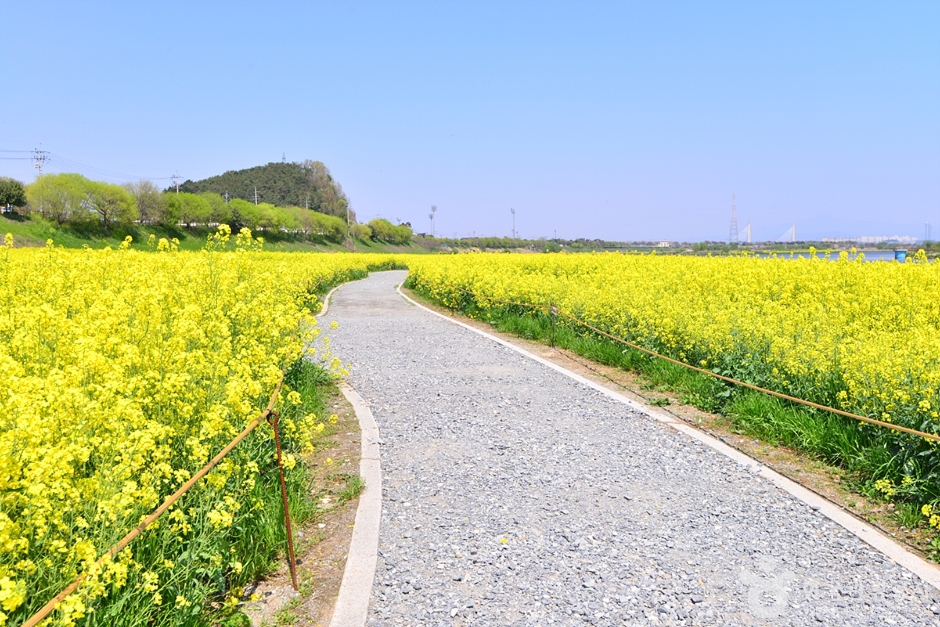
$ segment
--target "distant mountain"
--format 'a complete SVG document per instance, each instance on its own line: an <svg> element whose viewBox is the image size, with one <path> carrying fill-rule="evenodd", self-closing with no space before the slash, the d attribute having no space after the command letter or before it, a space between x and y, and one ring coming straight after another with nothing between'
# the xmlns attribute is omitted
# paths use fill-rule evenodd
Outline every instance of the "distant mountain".
<svg viewBox="0 0 940 627"><path fill-rule="evenodd" d="M220 175L197 181L187 180L180 185L180 191L192 193L211 192L255 202L257 193L257 202L270 203L279 206L291 206L304 207L322 213L346 219L349 202L339 183L334 180L328 169L322 162L307 160L301 163L291 162L275 162L242 170L228 171ZM350 212L351 220L355 221L354 213Z"/></svg>

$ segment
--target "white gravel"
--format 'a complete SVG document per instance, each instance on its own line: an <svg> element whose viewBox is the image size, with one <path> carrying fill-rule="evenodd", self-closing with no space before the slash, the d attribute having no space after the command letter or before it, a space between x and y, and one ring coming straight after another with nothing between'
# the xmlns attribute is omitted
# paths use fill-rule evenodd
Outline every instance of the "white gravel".
<svg viewBox="0 0 940 627"><path fill-rule="evenodd" d="M406 273L387 271L337 289L324 324L336 319L341 327L329 332L334 353L352 365L351 385L370 403L382 436L383 512L378 564L368 625L852 625L940 625L940 598L937 591L804 504L729 459L638 412L513 351L407 304L393 290Z"/></svg>

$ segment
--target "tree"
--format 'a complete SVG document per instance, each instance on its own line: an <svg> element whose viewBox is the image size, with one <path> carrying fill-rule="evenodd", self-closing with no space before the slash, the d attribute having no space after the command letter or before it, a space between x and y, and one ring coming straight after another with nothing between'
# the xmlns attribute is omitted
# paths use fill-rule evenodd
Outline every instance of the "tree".
<svg viewBox="0 0 940 627"><path fill-rule="evenodd" d="M363 240L371 238L373 234L371 227L365 224L353 224L350 228L350 233L353 238Z"/></svg>
<svg viewBox="0 0 940 627"><path fill-rule="evenodd" d="M269 203L260 203L256 208L258 215L257 224L257 228L268 230L279 230L282 225L282 216L277 207Z"/></svg>
<svg viewBox="0 0 940 627"><path fill-rule="evenodd" d="M210 221L216 224L228 224L232 219L232 210L221 195L213 192L203 192L198 195L205 199L209 204L211 208Z"/></svg>
<svg viewBox="0 0 940 627"><path fill-rule="evenodd" d="M133 196L122 186L105 182L93 181L88 181L85 187L86 191L86 202L89 209L96 213L105 230L109 231L114 224L126 224L134 221L138 215Z"/></svg>
<svg viewBox="0 0 940 627"><path fill-rule="evenodd" d="M157 219L157 223L164 226L175 226L179 224L182 207L180 200L173 200L177 193L163 191L163 210L161 214Z"/></svg>
<svg viewBox="0 0 940 627"><path fill-rule="evenodd" d="M24 207L27 203L27 199L24 185L20 181L10 178L0 177L0 207L4 208L11 207Z"/></svg>
<svg viewBox="0 0 940 627"><path fill-rule="evenodd" d="M405 224L400 224L395 226L394 234L395 234L395 242L403 245L411 243L413 236L413 231L409 225Z"/></svg>
<svg viewBox="0 0 940 627"><path fill-rule="evenodd" d="M61 174L47 174L36 178L33 183L27 186L26 191L29 209L53 220L60 226L67 222L79 223L88 218L87 192L88 186L93 183L79 174L63 173Z"/></svg>
<svg viewBox="0 0 940 627"><path fill-rule="evenodd" d="M346 238L347 230L347 225L344 219L338 217L315 212L307 212L313 214L316 234L329 240L340 243Z"/></svg>
<svg viewBox="0 0 940 627"><path fill-rule="evenodd" d="M379 240L388 241L392 238L394 226L387 220L383 218L377 218L370 221L368 224L372 231L372 239Z"/></svg>
<svg viewBox="0 0 940 627"><path fill-rule="evenodd" d="M340 243L346 238L347 226L344 219L308 210L298 207L287 207L282 210L290 215L290 220L285 227L292 232L299 233L308 238L321 238Z"/></svg>
<svg viewBox="0 0 940 627"><path fill-rule="evenodd" d="M199 195L181 192L182 193L166 193L166 201L168 205L168 214L174 217L174 224L182 223L189 227L195 224L207 224L213 211L209 201Z"/></svg>
<svg viewBox="0 0 940 627"><path fill-rule="evenodd" d="M413 233L410 227L404 224L395 225L383 218L378 218L370 221L368 224L372 231L372 238L376 240L383 240L391 243L400 244L407 244L411 242Z"/></svg>
<svg viewBox="0 0 940 627"><path fill-rule="evenodd" d="M261 219L261 216L257 206L239 198L234 198L229 203L232 213L232 219L234 225L246 227L252 230L256 229Z"/></svg>
<svg viewBox="0 0 940 627"><path fill-rule="evenodd" d="M160 191L151 181L143 179L135 183L127 183L124 186L133 197L138 211L138 218L141 223L149 224L161 222L164 217L166 210L165 204L166 200L164 196Z"/></svg>
<svg viewBox="0 0 940 627"><path fill-rule="evenodd" d="M319 161L306 160L300 165L304 172L307 180L308 202L310 209L325 214L346 218L349 202L339 183L334 180L327 166ZM354 214L350 211L350 217L354 221Z"/></svg>
<svg viewBox="0 0 940 627"><path fill-rule="evenodd" d="M296 206L291 206L284 209L290 214L294 232L299 233L305 237L313 234L315 225L313 217L315 213Z"/></svg>
<svg viewBox="0 0 940 627"><path fill-rule="evenodd" d="M297 226L296 221L292 213L285 207L273 207L272 213L273 213L272 227L278 230L290 232L294 232Z"/></svg>

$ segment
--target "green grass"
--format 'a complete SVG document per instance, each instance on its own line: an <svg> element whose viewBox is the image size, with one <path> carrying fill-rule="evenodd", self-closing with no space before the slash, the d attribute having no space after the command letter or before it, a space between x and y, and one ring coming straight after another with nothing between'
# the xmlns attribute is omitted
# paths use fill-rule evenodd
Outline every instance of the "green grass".
<svg viewBox="0 0 940 627"><path fill-rule="evenodd" d="M923 520L923 516L919 508L916 503L910 503L902 502L897 504L896 510L894 515L895 519L900 526L909 529L915 529Z"/></svg>
<svg viewBox="0 0 940 627"><path fill-rule="evenodd" d="M358 497L365 489L365 481L359 474L350 474L345 476L345 485L338 495L339 503L344 503L352 500Z"/></svg>
<svg viewBox="0 0 940 627"><path fill-rule="evenodd" d="M895 459L888 448L879 445L880 438L877 433L850 420L831 413L803 407L751 390L738 390L722 410L742 433L758 437L776 445L780 444L811 453L826 461L863 475L883 476L881 471L894 463Z"/></svg>

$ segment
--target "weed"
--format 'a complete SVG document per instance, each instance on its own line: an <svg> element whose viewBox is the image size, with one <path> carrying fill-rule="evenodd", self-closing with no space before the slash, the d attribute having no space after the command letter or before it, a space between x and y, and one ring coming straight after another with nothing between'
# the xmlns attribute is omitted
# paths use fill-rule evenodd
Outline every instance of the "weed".
<svg viewBox="0 0 940 627"><path fill-rule="evenodd" d="M345 487L338 493L338 498L341 503L355 499L365 490L365 481L359 474L351 474L346 477Z"/></svg>
<svg viewBox="0 0 940 627"><path fill-rule="evenodd" d="M251 627L251 619L246 615L240 612L237 612L227 617L220 622L220 627Z"/></svg>
<svg viewBox="0 0 940 627"><path fill-rule="evenodd" d="M899 525L910 530L916 529L923 519L923 516L919 507L915 503L901 502L897 502L894 516Z"/></svg>

